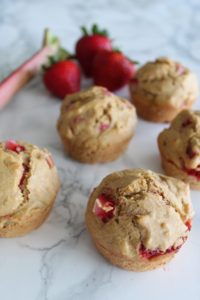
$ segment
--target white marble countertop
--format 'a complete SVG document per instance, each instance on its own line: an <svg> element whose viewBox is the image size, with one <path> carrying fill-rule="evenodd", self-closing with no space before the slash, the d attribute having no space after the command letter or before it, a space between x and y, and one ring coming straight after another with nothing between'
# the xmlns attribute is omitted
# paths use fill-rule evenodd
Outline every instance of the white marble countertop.
<svg viewBox="0 0 200 300"><path fill-rule="evenodd" d="M162 172L156 142L157 135L165 125L151 124L140 120L135 137L125 155L115 162L109 164L92 166L76 163L63 155L62 148L55 126L59 111L60 102L48 95L41 81L39 77L24 88L0 114L0 140L11 138L25 140L48 148L54 155L62 181L62 189L52 212L45 224L37 230L22 238L12 239L0 239L0 299L9 300L84 300L131 299L165 300L169 299L200 300L200 193L192 191L192 198L196 213L190 238L173 261L164 268L155 271L143 273L133 273L119 269L111 265L98 254L85 228L84 219L85 208L90 191L105 175L112 171L130 167L142 167ZM157 56L168 55L183 62L195 71L200 78L200 2L196 0L191 1L125 0L62 0L58 1L36 0L32 1L20 0L0 0L0 77L4 76L38 48L41 41L43 29L48 26L60 36L64 44L69 50L73 50L73 45L79 35L79 26L84 24L89 25L95 22L109 29L117 44L132 58L144 62ZM128 93L125 88L121 93L126 97Z"/></svg>

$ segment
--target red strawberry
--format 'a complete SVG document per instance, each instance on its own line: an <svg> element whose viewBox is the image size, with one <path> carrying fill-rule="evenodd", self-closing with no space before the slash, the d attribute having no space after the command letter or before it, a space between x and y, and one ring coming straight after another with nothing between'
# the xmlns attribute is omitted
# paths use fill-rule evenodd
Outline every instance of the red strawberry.
<svg viewBox="0 0 200 300"><path fill-rule="evenodd" d="M76 50L76 56L79 61L84 73L87 77L91 77L92 75L92 66L94 58L99 51L106 50L111 50L112 46L111 39L109 39L107 32L104 30L100 31L95 23L92 27L91 33L89 33L85 27L82 27L83 37L82 37L77 41L75 52Z"/></svg>
<svg viewBox="0 0 200 300"><path fill-rule="evenodd" d="M46 87L51 93L60 98L63 98L65 95L70 94L76 92L80 90L81 74L80 69L76 62L72 60L63 60L65 61L60 61L52 65L51 67L47 68L44 74L43 79L44 83Z"/></svg>
<svg viewBox="0 0 200 300"><path fill-rule="evenodd" d="M102 51L97 54L94 60L93 67L93 76L95 84L98 85L103 86L107 88L111 91L113 91L117 90L127 84L133 76L135 72L135 67L133 62L132 62L120 52L115 50L109 51L104 50L106 51Z"/></svg>

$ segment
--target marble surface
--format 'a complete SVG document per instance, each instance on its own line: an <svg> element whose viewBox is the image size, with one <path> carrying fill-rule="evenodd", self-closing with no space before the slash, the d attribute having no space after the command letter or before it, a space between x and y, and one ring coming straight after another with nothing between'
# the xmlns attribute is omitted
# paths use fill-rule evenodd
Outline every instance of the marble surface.
<svg viewBox="0 0 200 300"><path fill-rule="evenodd" d="M84 211L90 191L105 175L112 171L130 167L142 167L162 172L156 142L157 135L165 125L152 124L139 120L136 135L125 155L115 162L109 164L92 166L76 163L63 155L62 147L55 126L59 112L60 102L50 96L44 88L39 76L22 90L4 110L0 112L0 140L11 138L22 139L49 148L55 158L62 182L62 188L51 215L43 226L36 231L22 238L12 239L0 239L0 275L1 299L10 300L76 300L139 299L160 300L187 299L200 300L200 205L199 192L192 192L192 198L196 213L193 229L188 241L174 260L163 269L144 273L133 273L121 270L111 265L98 254L93 245L84 224ZM183 62L194 70L200 79L200 39L199 35L200 23L200 4L199 0L185 1L172 1L144 0L138 1L122 0L63 0L57 1L37 0L31 1L19 0L0 0L0 77L2 78L33 53L40 45L43 29L48 26L60 36L64 44L70 51L79 35L79 26L84 24L89 25L95 22L108 28L117 45L121 47L128 55L142 63L157 56L168 55ZM120 93L128 97L128 92L125 88Z"/></svg>

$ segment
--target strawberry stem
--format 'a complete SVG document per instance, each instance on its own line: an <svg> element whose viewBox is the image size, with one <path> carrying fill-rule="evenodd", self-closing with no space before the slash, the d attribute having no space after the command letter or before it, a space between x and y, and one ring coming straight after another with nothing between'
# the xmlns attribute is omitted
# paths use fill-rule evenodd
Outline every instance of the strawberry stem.
<svg viewBox="0 0 200 300"><path fill-rule="evenodd" d="M94 35L96 34L108 37L108 33L106 29L100 30L97 24L93 24L92 26L92 30L91 30Z"/></svg>
<svg viewBox="0 0 200 300"><path fill-rule="evenodd" d="M88 36L89 34L87 28L85 26L81 26L81 30L84 36Z"/></svg>
<svg viewBox="0 0 200 300"><path fill-rule="evenodd" d="M44 33L42 48L37 52L29 59L25 62L19 67L0 83L0 109L4 107L21 88L30 80L34 77L41 68L43 64L47 62L49 56L56 54L60 48L60 44L59 39L55 36L47 29L46 29Z"/></svg>
<svg viewBox="0 0 200 300"><path fill-rule="evenodd" d="M81 30L83 34L83 36L96 35L100 35L108 37L108 31L104 29L102 30L100 30L97 24L93 24L90 31L84 26L81 27Z"/></svg>

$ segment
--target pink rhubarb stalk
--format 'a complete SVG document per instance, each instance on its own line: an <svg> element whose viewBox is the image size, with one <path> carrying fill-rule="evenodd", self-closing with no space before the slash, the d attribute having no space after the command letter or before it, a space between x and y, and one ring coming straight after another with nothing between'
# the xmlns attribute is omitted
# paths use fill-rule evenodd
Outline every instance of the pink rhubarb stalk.
<svg viewBox="0 0 200 300"><path fill-rule="evenodd" d="M52 35L52 33L47 29L44 33L43 44L41 49L19 67L0 83L0 109L4 107L12 98L16 93L18 91L33 77L34 77L44 64L48 62L48 57L52 56L56 54L60 48L60 43L58 38Z"/></svg>

